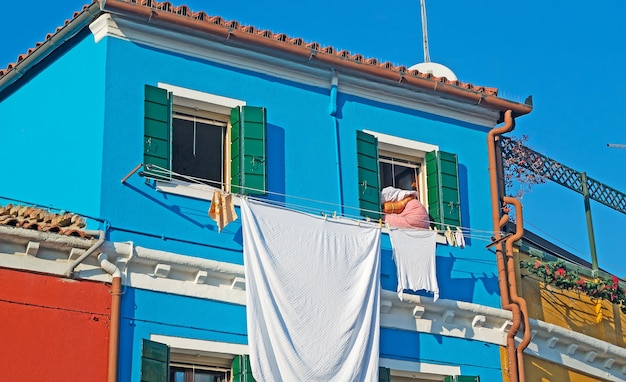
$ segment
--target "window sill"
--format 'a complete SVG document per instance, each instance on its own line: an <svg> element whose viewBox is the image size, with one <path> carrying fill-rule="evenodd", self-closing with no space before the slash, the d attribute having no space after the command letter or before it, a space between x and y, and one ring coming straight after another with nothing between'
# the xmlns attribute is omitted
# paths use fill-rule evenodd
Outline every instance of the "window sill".
<svg viewBox="0 0 626 382"><path fill-rule="evenodd" d="M221 191L220 189L211 186L191 183L175 180L170 181L156 181L156 187L157 191L169 194L173 194L202 200L211 201L213 197L214 191ZM240 205L240 198L233 194L233 203L238 206Z"/></svg>

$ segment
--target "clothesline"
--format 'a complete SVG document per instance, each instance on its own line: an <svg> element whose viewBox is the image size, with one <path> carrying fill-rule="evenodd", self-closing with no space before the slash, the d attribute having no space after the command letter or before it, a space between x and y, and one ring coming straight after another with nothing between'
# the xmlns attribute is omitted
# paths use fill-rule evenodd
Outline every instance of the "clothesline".
<svg viewBox="0 0 626 382"><path fill-rule="evenodd" d="M163 178L168 177L174 177L197 184L220 188L229 184L223 182L180 174L171 170L152 164L150 168L151 173L161 175ZM464 236L472 238L480 241L491 242L495 232L492 230L487 230L465 227L428 220L421 220L424 222L441 227L440 231L443 233L448 227L455 230L460 229ZM337 210L320 211L320 208L275 200L255 197L231 192L231 194L241 197L248 197L252 199L271 203L275 205L281 204L285 208L293 207L295 209L315 214L320 213L325 216L338 217ZM264 190L264 192L270 195L300 200L304 202L308 202L320 204L342 210L342 209L377 213L383 215L391 215L378 211L370 210L352 206L339 204L326 201ZM363 217L357 214L350 214L342 213L340 216L347 219L352 219L358 222L363 222ZM251 191L262 191L254 188L242 186L237 187L241 189ZM382 219L378 222L370 218L365 218L365 221L373 223L381 223ZM500 235L505 234L501 230Z"/></svg>

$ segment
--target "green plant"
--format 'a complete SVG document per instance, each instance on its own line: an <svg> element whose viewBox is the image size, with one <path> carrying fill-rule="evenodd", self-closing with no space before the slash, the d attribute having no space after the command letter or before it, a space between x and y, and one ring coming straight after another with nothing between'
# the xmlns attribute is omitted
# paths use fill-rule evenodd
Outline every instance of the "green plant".
<svg viewBox="0 0 626 382"><path fill-rule="evenodd" d="M527 270L528 273L534 275L540 280L547 284L550 284L562 289L579 291L584 293L593 299L603 299L619 305L622 313L626 313L626 295L625 290L619 287L619 278L612 276L611 278L601 277L596 277L592 279L580 276L577 271L568 270L564 260L544 261L533 257L528 260L520 262L520 267Z"/></svg>

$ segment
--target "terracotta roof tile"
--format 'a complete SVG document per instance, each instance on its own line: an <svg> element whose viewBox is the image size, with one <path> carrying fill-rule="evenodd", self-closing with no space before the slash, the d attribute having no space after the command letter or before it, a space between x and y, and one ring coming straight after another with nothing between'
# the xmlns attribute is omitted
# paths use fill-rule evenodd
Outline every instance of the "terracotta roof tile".
<svg viewBox="0 0 626 382"><path fill-rule="evenodd" d="M45 232L57 233L65 235L86 238L91 238L84 229L86 225L84 218L79 215L71 213L53 213L47 210L30 206L8 204L4 206L0 206L0 225L10 226Z"/></svg>
<svg viewBox="0 0 626 382"><path fill-rule="evenodd" d="M397 66L389 62L381 62L375 58L366 58L359 54L353 54L346 50L338 51L331 46L322 47L317 41L308 43L299 38L293 38L281 33L276 34L268 30L260 30L253 26L242 25L236 21L228 21L218 16L209 16L203 11L193 13L187 5L173 6L169 1L161 2L150 0L118 0L109 2L107 6L116 4L127 4L134 7L149 7L151 13L160 12L166 12L177 17L186 18L198 22L216 25L228 29L229 33L235 31L260 36L290 45L303 46L309 49L312 57L321 54L333 55L343 60L348 60L365 66L378 67L397 72L405 78L411 77L425 79L438 83L442 83L456 88L497 97L498 90L496 88L476 86L458 81L451 81L444 77L439 78L426 73L422 73L416 70L409 70L404 66ZM17 62L8 64L5 69L0 69L0 79L13 69L16 65L41 47L44 42L40 42L26 53L19 56ZM71 21L66 19L64 25L57 28L56 32L46 35L46 41ZM73 13L75 18L87 9L90 5L84 5L81 11Z"/></svg>

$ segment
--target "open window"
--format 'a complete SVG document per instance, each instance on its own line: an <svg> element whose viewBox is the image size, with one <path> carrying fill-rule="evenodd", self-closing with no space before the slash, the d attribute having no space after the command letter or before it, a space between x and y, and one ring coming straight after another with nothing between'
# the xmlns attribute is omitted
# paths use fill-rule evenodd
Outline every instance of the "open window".
<svg viewBox="0 0 626 382"><path fill-rule="evenodd" d="M431 221L446 225L461 226L460 199L458 177L458 155L440 151L437 146L370 131L357 131L357 151L359 203L361 215L376 219L380 218L380 189L389 186L402 189L416 190L422 203L428 210Z"/></svg>
<svg viewBox="0 0 626 382"><path fill-rule="evenodd" d="M183 349L176 347L171 348L168 344L144 339L142 346L141 382L256 382L253 378L248 355L235 355L227 353L201 351L189 349Z"/></svg>
<svg viewBox="0 0 626 382"><path fill-rule="evenodd" d="M144 173L148 176L161 181L174 182L178 184L199 184L237 193L259 195L267 192L266 145L266 108L246 106L245 102L159 83L159 87L145 85L144 112Z"/></svg>
<svg viewBox="0 0 626 382"><path fill-rule="evenodd" d="M434 381L449 382L480 382L480 376L464 376L458 375L452 376L440 375L433 373L429 373L410 371L406 371L384 367L379 367L379 382L430 382Z"/></svg>

